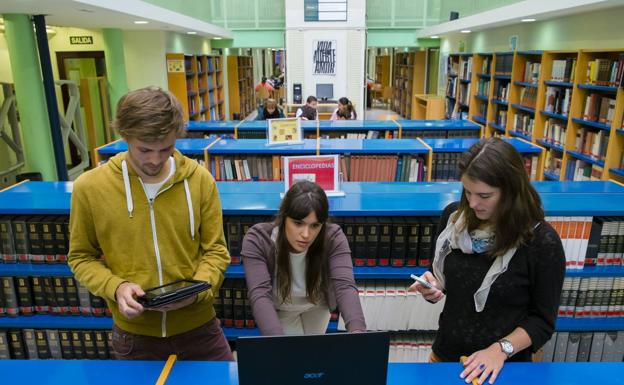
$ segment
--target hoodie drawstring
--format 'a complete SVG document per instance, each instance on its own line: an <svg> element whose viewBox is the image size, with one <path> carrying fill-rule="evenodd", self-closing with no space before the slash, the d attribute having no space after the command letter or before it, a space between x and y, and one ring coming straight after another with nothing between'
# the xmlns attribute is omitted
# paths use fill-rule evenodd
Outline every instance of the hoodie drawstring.
<svg viewBox="0 0 624 385"><path fill-rule="evenodd" d="M121 164L122 168L122 172L126 197L127 207L129 217L132 218L133 208L133 204L132 195L129 177L127 164L125 160L122 160Z"/></svg>
<svg viewBox="0 0 624 385"><path fill-rule="evenodd" d="M131 188L127 164L124 159L121 163L122 168L122 172L126 197L127 208L129 217L132 218L133 216L133 204ZM195 240L195 224L193 210L193 206L191 198L190 190L187 179L184 179L184 186L186 198L187 206L189 214L190 233L192 240Z"/></svg>
<svg viewBox="0 0 624 385"><path fill-rule="evenodd" d="M194 241L195 237L194 220L193 207L189 188L187 179L184 179L184 186L186 195L187 205L189 213L190 227L191 233L191 237Z"/></svg>

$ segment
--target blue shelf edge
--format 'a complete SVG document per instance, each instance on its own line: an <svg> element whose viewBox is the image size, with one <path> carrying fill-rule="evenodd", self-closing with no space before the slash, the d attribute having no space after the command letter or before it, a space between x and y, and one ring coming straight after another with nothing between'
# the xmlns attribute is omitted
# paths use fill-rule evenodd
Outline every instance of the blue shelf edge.
<svg viewBox="0 0 624 385"><path fill-rule="evenodd" d="M538 144L543 146L563 153L565 150L562 146L555 144L552 143L544 140L539 139L535 142Z"/></svg>
<svg viewBox="0 0 624 385"><path fill-rule="evenodd" d="M598 160L590 157L577 151L567 150L567 153L580 160L582 160L589 163L597 165L601 167L604 167L604 161Z"/></svg>
<svg viewBox="0 0 624 385"><path fill-rule="evenodd" d="M548 172L544 171L544 176L546 180L555 181L559 181L559 177L558 177L555 175Z"/></svg>
<svg viewBox="0 0 624 385"><path fill-rule="evenodd" d="M112 318L108 317L72 316L42 315L34 315L32 316L8 317L0 318L0 328L11 328L64 329L112 329ZM556 322L556 331L607 331L624 330L624 317L604 318L575 318L559 317ZM245 328L223 327L224 333L227 339L233 340L239 337L260 335L259 328ZM330 321L327 330L329 332L337 332L337 321Z"/></svg>
<svg viewBox="0 0 624 385"><path fill-rule="evenodd" d="M573 122L583 125L592 127L600 129L605 131L610 132L611 128L611 127L605 124L597 122L592 121L588 121L580 118L572 118Z"/></svg>
<svg viewBox="0 0 624 385"><path fill-rule="evenodd" d="M490 78L491 76L490 74L480 73L479 74L478 72L477 77L484 78Z"/></svg>
<svg viewBox="0 0 624 385"><path fill-rule="evenodd" d="M514 84L517 85L526 87L537 88L538 86L538 84L536 83L520 81L515 81Z"/></svg>
<svg viewBox="0 0 624 385"><path fill-rule="evenodd" d="M624 135L624 129L616 129L616 133L622 135Z"/></svg>
<svg viewBox="0 0 624 385"><path fill-rule="evenodd" d="M521 105L521 104L514 103L513 102L512 107L517 109L520 110L531 113L535 114L535 109Z"/></svg>
<svg viewBox="0 0 624 385"><path fill-rule="evenodd" d="M610 172L611 172L617 175L622 176L624 177L624 169L612 168L611 167Z"/></svg>
<svg viewBox="0 0 624 385"><path fill-rule="evenodd" d="M485 125L486 124L487 124L486 120L482 117L481 116L473 115L472 118L475 121Z"/></svg>
<svg viewBox="0 0 624 385"><path fill-rule="evenodd" d="M604 318L577 318L559 317L556 322L556 331L609 331L624 330L624 317Z"/></svg>
<svg viewBox="0 0 624 385"><path fill-rule="evenodd" d="M519 137L526 140L531 141L533 141L532 140L531 136L527 135L515 130L510 130L510 132L509 133L514 136Z"/></svg>
<svg viewBox="0 0 624 385"><path fill-rule="evenodd" d="M577 88L581 89L585 89L598 91L609 92L617 92L618 87L607 86L588 84L579 84L578 83Z"/></svg>
<svg viewBox="0 0 624 385"><path fill-rule="evenodd" d="M495 73L494 78L494 79L505 80L511 80L511 75L496 75Z"/></svg>
<svg viewBox="0 0 624 385"><path fill-rule="evenodd" d="M501 132L505 133L506 129L503 127L493 122L490 122L489 125L493 128Z"/></svg>
<svg viewBox="0 0 624 385"><path fill-rule="evenodd" d="M567 121L569 117L566 115L559 114L550 112L543 110L542 110L539 112L543 115L557 119Z"/></svg>
<svg viewBox="0 0 624 385"><path fill-rule="evenodd" d="M496 104L504 106L508 106L508 101L505 101L494 98L495 99L491 99L491 103L492 102Z"/></svg>
<svg viewBox="0 0 624 385"><path fill-rule="evenodd" d="M569 82L564 82L549 80L551 81L544 81L544 84L550 86L560 87L571 88L573 87L573 83Z"/></svg>
<svg viewBox="0 0 624 385"><path fill-rule="evenodd" d="M67 264L44 264L16 263L14 264L0 264L0 276L72 276L72 272ZM364 267L356 266L353 268L355 279L361 279L378 278L399 279L403 278L408 279L410 274L421 274L425 272L426 267L410 266L397 267L389 266L380 266ZM608 276L619 276L624 277L624 266L586 266L581 269L568 269L565 275L577 277ZM243 265L229 265L226 271L225 278L244 278L244 269ZM559 179L553 175L553 178ZM624 170L620 171L624 174Z"/></svg>
<svg viewBox="0 0 624 385"><path fill-rule="evenodd" d="M486 101L486 102L488 101L488 97L483 95L476 94L475 97L475 98L479 100Z"/></svg>

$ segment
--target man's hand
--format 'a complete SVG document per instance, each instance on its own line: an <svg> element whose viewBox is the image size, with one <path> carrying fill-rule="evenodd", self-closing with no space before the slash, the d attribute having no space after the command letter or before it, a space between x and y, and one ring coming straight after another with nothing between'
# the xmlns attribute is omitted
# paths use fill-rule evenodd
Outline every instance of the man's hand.
<svg viewBox="0 0 624 385"><path fill-rule="evenodd" d="M144 309L142 305L136 301L135 297L146 295L139 285L128 282L124 282L118 286L115 295L120 313L129 319L135 318L143 313Z"/></svg>
<svg viewBox="0 0 624 385"><path fill-rule="evenodd" d="M155 308L147 308L147 310L150 310L164 312L175 310L191 305L196 302L197 298L197 294L192 296L175 302L170 303L166 305Z"/></svg>

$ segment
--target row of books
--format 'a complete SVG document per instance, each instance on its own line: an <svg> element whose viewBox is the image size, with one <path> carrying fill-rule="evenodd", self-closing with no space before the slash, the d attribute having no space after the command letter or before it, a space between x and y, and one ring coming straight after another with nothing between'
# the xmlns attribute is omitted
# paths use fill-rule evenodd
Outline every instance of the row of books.
<svg viewBox="0 0 624 385"><path fill-rule="evenodd" d="M69 217L65 215L54 216L36 215L32 216L24 215L11 216L3 215L0 219L0 262L10 263L14 262L53 263L59 263L66 262L69 243Z"/></svg>
<svg viewBox="0 0 624 385"><path fill-rule="evenodd" d="M332 220L341 227L348 241L355 266L415 266L428 267L431 261L434 247L438 218L426 217L337 217ZM242 241L248 229L257 223L270 221L270 217L230 216L224 218L226 240L232 259L232 264L241 264L240 256Z"/></svg>
<svg viewBox="0 0 624 385"><path fill-rule="evenodd" d="M550 118L545 121L544 135L544 139L548 142L562 146L565 146L566 140L566 136L567 124L558 119Z"/></svg>
<svg viewBox="0 0 624 385"><path fill-rule="evenodd" d="M535 108L536 104L537 96L537 88L529 87L523 87L521 88L520 97L520 104L527 107L534 108Z"/></svg>
<svg viewBox="0 0 624 385"><path fill-rule="evenodd" d="M596 229L592 234L593 222L593 217L565 217L559 216L553 217L551 216L544 218L554 229L558 234L562 242L564 248L566 259L566 267L574 269L582 268L587 260L590 260L597 251L599 239L596 233ZM590 239L591 237L591 248L590 245Z"/></svg>
<svg viewBox="0 0 624 385"><path fill-rule="evenodd" d="M561 172L563 160L562 159L562 153L559 153L551 149L546 151L545 166L545 172L549 173L550 175L554 176L559 180Z"/></svg>
<svg viewBox="0 0 624 385"><path fill-rule="evenodd" d="M587 67L587 83L605 86L619 87L624 85L624 54L620 54L618 58L614 60L605 58L596 59L588 62Z"/></svg>
<svg viewBox="0 0 624 385"><path fill-rule="evenodd" d="M540 62L532 62L528 61L524 64L522 74L523 72L523 81L531 83L537 83L539 79L541 66Z"/></svg>
<svg viewBox="0 0 624 385"><path fill-rule="evenodd" d="M459 101L461 104L468 105L470 101L470 93L471 85L470 83L466 84L461 83L463 84L460 84L459 97Z"/></svg>
<svg viewBox="0 0 624 385"><path fill-rule="evenodd" d="M26 316L36 314L44 314L96 316L111 315L106 303L102 298L92 294L72 277L0 277L1 288L0 293L0 316L6 316L15 317L19 315Z"/></svg>
<svg viewBox="0 0 624 385"><path fill-rule="evenodd" d="M559 317L578 318L603 318L624 317L624 277L591 277L587 278L575 277L566 277L564 281L558 315Z"/></svg>
<svg viewBox="0 0 624 385"><path fill-rule="evenodd" d="M12 329L10 330L0 330L0 359L115 359L112 343L112 330L68 330L46 329Z"/></svg>
<svg viewBox="0 0 624 385"><path fill-rule="evenodd" d="M547 112L564 115L568 114L570 108L571 100L572 90L568 88L564 88L552 87L548 86L546 92L545 111Z"/></svg>
<svg viewBox="0 0 624 385"><path fill-rule="evenodd" d="M482 62L481 73L486 74L490 74L491 72L492 57L491 56L487 56L485 57L484 57Z"/></svg>
<svg viewBox="0 0 624 385"><path fill-rule="evenodd" d="M447 59L447 63L446 70L447 74L452 75L457 75L459 71L459 62L456 57L450 56Z"/></svg>
<svg viewBox="0 0 624 385"><path fill-rule="evenodd" d="M425 130L421 131L402 131L402 138L408 139L411 138L439 138L444 139L473 138L479 138L480 134L480 130Z"/></svg>
<svg viewBox="0 0 624 385"><path fill-rule="evenodd" d="M506 127L507 121L508 111L505 109L498 108L498 110L496 116L496 124L500 126L504 129Z"/></svg>
<svg viewBox="0 0 624 385"><path fill-rule="evenodd" d="M571 158L567 161L566 169L565 180L582 181L588 181L601 180L602 174L604 170L602 166L583 161L583 160Z"/></svg>
<svg viewBox="0 0 624 385"><path fill-rule="evenodd" d="M471 80L472 72L472 63L473 59L472 57L468 57L467 59L462 61L461 66L461 70L460 74L459 74L462 80Z"/></svg>
<svg viewBox="0 0 624 385"><path fill-rule="evenodd" d="M538 166L537 168L538 160L538 156L531 155L527 154L525 154L521 157L523 157L524 165L526 171L531 181L532 180L537 180L537 176Z"/></svg>
<svg viewBox="0 0 624 385"><path fill-rule="evenodd" d="M486 119L487 114L488 104L486 103L478 103L477 106L477 115L483 118L484 119Z"/></svg>
<svg viewBox="0 0 624 385"><path fill-rule="evenodd" d="M624 355L624 331L610 331L608 332L556 332L542 349L543 354L542 359L543 362L622 362Z"/></svg>
<svg viewBox="0 0 624 385"><path fill-rule="evenodd" d="M214 306L217 318L219 318L224 327L247 328L255 328L255 322L249 298L245 279L225 279L219 291L214 293Z"/></svg>
<svg viewBox="0 0 624 385"><path fill-rule="evenodd" d="M561 59L553 60L551 74L551 80L561 82L574 82L575 69L576 65L576 58L567 58L565 59Z"/></svg>
<svg viewBox="0 0 624 385"><path fill-rule="evenodd" d="M616 99L608 96L604 96L596 93L592 93L586 97L584 106L583 119L585 120L603 123L607 125L611 125L615 113Z"/></svg>
<svg viewBox="0 0 624 385"><path fill-rule="evenodd" d="M601 130L596 131L594 129L583 126L576 130L575 147L577 152L580 152L593 158L602 160L605 158L608 145L609 134L607 131Z"/></svg>
<svg viewBox="0 0 624 385"><path fill-rule="evenodd" d="M447 81L446 92L446 96L452 97L456 97L456 93L458 81L457 77L449 77Z"/></svg>
<svg viewBox="0 0 624 385"><path fill-rule="evenodd" d="M444 299L434 304L429 303L419 294L406 290L413 281L403 280L399 281L393 280L364 280L357 282L359 297L368 330L388 330L392 331L411 330L437 330L439 316L444 306ZM344 320L340 317L338 323L338 330L345 330Z"/></svg>
<svg viewBox="0 0 624 385"><path fill-rule="evenodd" d="M496 58L495 73L501 75L511 75L512 71L514 55L510 54L511 55L497 55Z"/></svg>
<svg viewBox="0 0 624 385"><path fill-rule="evenodd" d="M594 217L590 236L588 252L585 257L585 264L590 265L607 266L620 265L624 265L624 218L620 217Z"/></svg>
<svg viewBox="0 0 624 385"><path fill-rule="evenodd" d="M489 93L490 85L490 80L488 79L480 79L478 80L477 89L477 93L478 95L488 97Z"/></svg>
<svg viewBox="0 0 624 385"><path fill-rule="evenodd" d="M431 181L453 181L458 180L458 165L462 155L461 153L434 153L432 163L432 174Z"/></svg>
<svg viewBox="0 0 624 385"><path fill-rule="evenodd" d="M499 100L500 101L507 103L508 99L509 91L509 81L501 81L497 80L495 83L495 87L494 92L495 98Z"/></svg>
<svg viewBox="0 0 624 385"><path fill-rule="evenodd" d="M513 124L514 130L518 132L531 137L533 136L535 119L531 115L524 113L514 113L514 120Z"/></svg>
<svg viewBox="0 0 624 385"><path fill-rule="evenodd" d="M389 362L412 362L427 363L432 351L432 345L435 338L435 332L420 332L418 333L404 333L392 335L391 334L389 348Z"/></svg>

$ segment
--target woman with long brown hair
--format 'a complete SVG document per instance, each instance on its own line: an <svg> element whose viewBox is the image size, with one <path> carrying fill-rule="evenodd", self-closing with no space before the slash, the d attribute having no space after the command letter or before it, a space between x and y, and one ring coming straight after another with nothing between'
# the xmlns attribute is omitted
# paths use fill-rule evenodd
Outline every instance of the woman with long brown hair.
<svg viewBox="0 0 624 385"><path fill-rule="evenodd" d="M531 361L531 355L549 340L554 330L565 271L565 257L561 241L555 230L545 220L540 198L530 182L521 157L512 145L498 138L489 138L474 145L461 159L459 167L463 189L460 200L446 207L441 218L432 269L421 276L433 286L429 289L417 282L409 290L420 292L428 302L436 302L446 297L435 341L432 347L431 361L459 361L461 356L469 356L460 375L468 383L475 379L482 383L488 378L493 384L505 361Z"/></svg>
<svg viewBox="0 0 624 385"><path fill-rule="evenodd" d="M326 194L317 184L307 181L301 181L294 184L285 195L276 218L274 222L255 224L245 235L241 251L253 314L262 335L301 334L325 334L330 318L330 310L339 307L348 331L364 331L366 327L352 270L351 254L347 240L339 226L328 222L329 206Z"/></svg>

